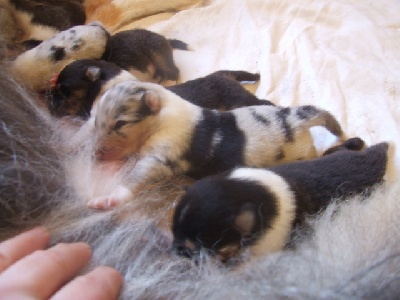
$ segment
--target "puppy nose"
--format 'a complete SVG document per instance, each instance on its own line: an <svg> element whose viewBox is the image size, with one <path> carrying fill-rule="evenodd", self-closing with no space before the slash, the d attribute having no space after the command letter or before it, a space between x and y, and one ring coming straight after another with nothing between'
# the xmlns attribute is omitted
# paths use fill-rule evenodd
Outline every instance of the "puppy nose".
<svg viewBox="0 0 400 300"><path fill-rule="evenodd" d="M104 148L99 148L95 150L95 156L97 160L102 161L106 159L108 151L107 149L103 147Z"/></svg>
<svg viewBox="0 0 400 300"><path fill-rule="evenodd" d="M193 251L189 249L185 246L184 242L174 242L173 244L173 248L176 253L181 256L188 258L192 258L194 253L193 252Z"/></svg>

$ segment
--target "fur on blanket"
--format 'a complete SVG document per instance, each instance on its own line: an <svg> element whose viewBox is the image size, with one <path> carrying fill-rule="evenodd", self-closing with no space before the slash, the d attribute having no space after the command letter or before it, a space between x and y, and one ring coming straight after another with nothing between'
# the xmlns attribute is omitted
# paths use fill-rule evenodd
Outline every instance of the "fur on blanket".
<svg viewBox="0 0 400 300"><path fill-rule="evenodd" d="M204 255L198 264L174 254L171 250L171 214L189 179L181 178L151 186L140 194L137 201L122 206L111 212L95 212L86 207L86 199L113 189L128 170L129 165L115 176L105 176L107 169L96 169L92 164L90 143L70 151L67 145L76 135L76 128L63 126L37 107L33 95L18 84L0 67L0 240L39 224L47 226L52 232L54 242L87 241L95 251L89 270L98 265L108 265L116 268L126 277L121 299L225 299L257 299L274 298L307 299L325 298L330 299L395 299L400 293L400 209L399 205L400 183L393 180L380 186L363 200L360 195L339 204L334 201L323 214L310 218L307 228L295 234L289 247L284 251L255 259L249 258L245 252L236 264L224 265ZM400 88L398 73L400 58L397 45L400 40L399 3L392 0L385 0L376 5L353 0L341 1L309 0L297 4L287 0L148 1L144 0L130 1L132 6L124 6L128 1L115 0L111 1L95 1L98 6L89 15L94 19L101 19L112 32L143 26L172 38L178 38L188 43L193 51L175 51L174 57L181 72L180 82L196 78L220 69L241 69L260 73L261 81L254 89L256 95L282 105L318 104L337 116L349 136L361 136L368 145L383 141L400 142L398 99ZM104 20L104 7L110 6L125 13L117 20ZM394 154L394 170L399 168L399 152ZM317 139L324 147L331 142Z"/></svg>

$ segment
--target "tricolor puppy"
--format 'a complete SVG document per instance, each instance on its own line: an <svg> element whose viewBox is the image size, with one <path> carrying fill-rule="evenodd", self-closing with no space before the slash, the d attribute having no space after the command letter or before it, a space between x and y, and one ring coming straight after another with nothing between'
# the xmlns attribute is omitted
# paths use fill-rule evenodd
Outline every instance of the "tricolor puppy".
<svg viewBox="0 0 400 300"><path fill-rule="evenodd" d="M76 116L86 119L90 117L92 108L94 104L109 88L123 81L136 79L133 75L112 63L103 61L88 59L83 59L72 62L68 65L60 72L52 92L52 99L50 104L51 110L55 115L60 117L69 115ZM266 100L260 100L254 95L242 86L239 81L258 81L260 75L243 71L218 71L204 77L188 81L184 83L172 86L166 88L186 100L204 108L228 110L239 107L254 105L274 105Z"/></svg>
<svg viewBox="0 0 400 300"><path fill-rule="evenodd" d="M101 57L105 50L110 35L100 23L91 23L93 24L76 26L61 32L46 40L34 48L23 53L17 57L11 66L11 72L27 86L37 91L49 90L51 86L51 79L63 69L66 65L75 60L83 58L91 58L96 59Z"/></svg>
<svg viewBox="0 0 400 300"><path fill-rule="evenodd" d="M142 184L162 178L183 174L198 178L239 166L266 167L296 160L315 158L317 154L310 131L311 126L323 126L336 136L342 138L342 130L336 119L328 112L312 106L286 107L278 107L269 105L244 107L225 112L200 108L159 85L134 81L127 81L110 88L100 100L94 115L96 154L99 161L116 161L131 158L135 161L130 178L126 178L128 187L106 197L101 197L90 202L90 207L107 208L125 200L133 198Z"/></svg>
<svg viewBox="0 0 400 300"><path fill-rule="evenodd" d="M173 58L173 49L188 50L188 46L184 42L177 40L169 40L157 33L144 29L133 29L119 32L113 35L108 42L107 47L102 59L113 63L130 72L140 80L147 81L153 81L160 82L166 80L170 80L174 81L178 80L179 74L179 69L175 64Z"/></svg>
<svg viewBox="0 0 400 300"><path fill-rule="evenodd" d="M59 74L56 78L51 94L51 99L49 105L50 110L54 115L59 117L68 116L74 116L86 119L90 117L92 108L99 98L111 87L121 82L129 80L136 80L136 77L127 71L112 63L100 60L88 59L80 59L68 64Z"/></svg>
<svg viewBox="0 0 400 300"><path fill-rule="evenodd" d="M386 170L388 143L381 143L360 151L342 150L316 159L289 163L265 169L239 168L218 175L210 176L200 180L190 187L177 206L173 220L174 245L179 254L191 257L204 248L226 260L238 253L244 247L249 247L253 255L261 255L283 249L294 226L301 223L307 216L316 214L326 207L335 198L342 198L365 190L382 181Z"/></svg>

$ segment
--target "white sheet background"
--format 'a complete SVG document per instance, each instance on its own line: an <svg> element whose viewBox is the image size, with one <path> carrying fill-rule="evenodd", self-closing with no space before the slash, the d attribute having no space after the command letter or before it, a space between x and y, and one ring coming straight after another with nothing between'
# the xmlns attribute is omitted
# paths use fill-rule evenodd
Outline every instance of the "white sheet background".
<svg viewBox="0 0 400 300"><path fill-rule="evenodd" d="M260 73L261 77L260 83L251 88L259 98L269 99L277 104L287 106L294 105L313 104L327 109L338 118L348 137L359 136L369 145L383 141L391 141L400 149L400 109L398 105L400 98L400 0L369 1L349 0L336 1L322 0L304 0L300 1L282 0L209 0L204 6L186 9L175 14L167 13L149 17L132 23L122 28L146 27L170 38L178 38L188 43L193 51L175 51L174 56L177 64L181 71L181 82L208 74L216 70L225 69L237 69ZM323 145L332 142L319 133L317 137L317 144ZM395 149L395 168L400 169L400 153Z"/></svg>

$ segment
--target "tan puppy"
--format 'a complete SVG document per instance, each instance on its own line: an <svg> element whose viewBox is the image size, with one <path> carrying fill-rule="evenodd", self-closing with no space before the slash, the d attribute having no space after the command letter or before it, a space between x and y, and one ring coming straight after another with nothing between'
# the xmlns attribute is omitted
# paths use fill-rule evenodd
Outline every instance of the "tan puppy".
<svg viewBox="0 0 400 300"><path fill-rule="evenodd" d="M240 108L225 112L200 108L186 101L158 84L133 81L126 81L109 89L99 101L94 117L96 153L97 158L102 161L125 160L133 161L131 176L126 179L126 187L122 187L110 195L91 200L89 205L98 208L108 208L128 199L132 199L142 184L155 180L181 174L199 178L238 166L266 167L296 160L315 158L317 154L309 128L313 126L323 126L341 139L343 134L340 125L330 113L312 106L287 107L265 106L253 106Z"/></svg>

